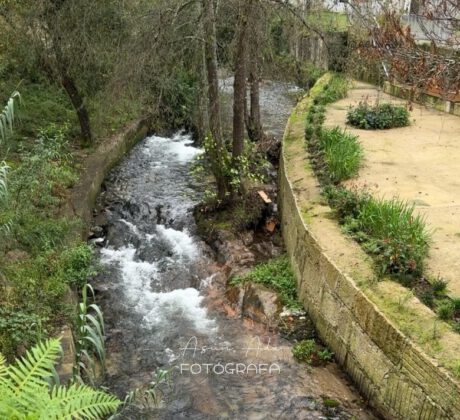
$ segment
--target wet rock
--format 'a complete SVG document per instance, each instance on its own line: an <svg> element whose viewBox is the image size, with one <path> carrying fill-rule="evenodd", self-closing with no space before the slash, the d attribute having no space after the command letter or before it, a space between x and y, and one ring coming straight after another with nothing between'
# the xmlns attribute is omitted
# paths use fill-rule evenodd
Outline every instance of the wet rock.
<svg viewBox="0 0 460 420"><path fill-rule="evenodd" d="M240 311L242 310L243 305L244 291L244 287L239 285L235 286L232 286L226 289L226 297L232 306Z"/></svg>
<svg viewBox="0 0 460 420"><path fill-rule="evenodd" d="M275 246L272 241L265 241L252 245L250 249L261 259L268 259L280 256L283 252L281 247Z"/></svg>
<svg viewBox="0 0 460 420"><path fill-rule="evenodd" d="M254 232L252 231L246 231L239 234L240 238L245 246L250 246L254 241Z"/></svg>
<svg viewBox="0 0 460 420"><path fill-rule="evenodd" d="M306 312L302 310L291 310L287 309L280 313L278 327L280 332L285 338L298 341L315 338L316 332L313 322Z"/></svg>
<svg viewBox="0 0 460 420"><path fill-rule="evenodd" d="M98 225L91 227L90 232L89 239L100 238L105 236L105 231L103 227Z"/></svg>
<svg viewBox="0 0 460 420"><path fill-rule="evenodd" d="M242 303L242 314L252 319L257 322L269 323L270 325L278 323L278 316L282 310L283 305L278 294L261 285L252 283L247 283L244 288L244 295Z"/></svg>

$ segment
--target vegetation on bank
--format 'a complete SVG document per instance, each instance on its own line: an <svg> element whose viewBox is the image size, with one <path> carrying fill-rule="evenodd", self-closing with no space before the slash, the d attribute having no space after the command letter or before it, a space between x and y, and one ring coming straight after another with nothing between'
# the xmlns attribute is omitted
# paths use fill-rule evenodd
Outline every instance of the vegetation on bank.
<svg viewBox="0 0 460 420"><path fill-rule="evenodd" d="M422 216L415 214L414 206L402 200L395 198L389 200L376 198L364 190L340 186L341 182L356 176L363 158L363 152L357 138L338 128L328 129L323 128L325 117L325 103L332 103L324 99L330 92L330 87L325 88L328 78L323 78L311 91L312 102L308 109L305 134L312 166L321 184L324 195L337 216L339 223L343 226L343 230L359 243L367 253L373 257L378 276L389 275L403 285L412 289L421 301L435 311L441 319L449 322L455 331L460 331L460 313L458 299L452 299L446 296L446 283L441 279L427 279L424 270L424 262L429 252L430 234ZM399 124L403 118L408 121L408 111L402 107L396 110L396 122L386 115L392 124Z"/></svg>
<svg viewBox="0 0 460 420"><path fill-rule="evenodd" d="M235 277L232 281L232 285L243 284L246 282L251 282L264 285L278 293L284 305L291 309L300 309L302 306L298 300L297 295L297 283L290 264L288 257L284 255L285 256L278 257L256 266L246 275L243 277Z"/></svg>

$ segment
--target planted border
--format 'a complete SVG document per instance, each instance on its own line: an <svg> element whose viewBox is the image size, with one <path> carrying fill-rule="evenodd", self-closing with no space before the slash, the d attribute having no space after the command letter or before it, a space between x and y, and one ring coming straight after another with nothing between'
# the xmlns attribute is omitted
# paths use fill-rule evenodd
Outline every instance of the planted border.
<svg viewBox="0 0 460 420"><path fill-rule="evenodd" d="M305 134L310 161L329 205L334 210L343 230L359 243L366 252L373 257L378 276L388 275L406 287L411 288L420 301L435 311L441 319L450 323L454 331L460 333L460 299L451 299L446 294L446 283L441 279L428 279L424 272L424 262L429 250L430 237L424 218L414 213L414 207L402 200L395 198L388 200L375 198L366 192L346 188L339 185L342 181L350 179L358 173L363 157L363 151L356 136L352 136L339 128L323 129L326 105L344 97L342 92L338 99L332 100L335 96L323 92L331 92L327 84L313 87L311 94L313 104L308 109ZM331 77L329 84L337 85L336 76Z"/></svg>

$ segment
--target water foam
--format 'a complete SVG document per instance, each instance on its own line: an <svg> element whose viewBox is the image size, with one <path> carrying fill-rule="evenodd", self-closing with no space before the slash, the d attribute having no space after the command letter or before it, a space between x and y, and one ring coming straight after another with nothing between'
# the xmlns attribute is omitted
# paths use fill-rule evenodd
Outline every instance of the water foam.
<svg viewBox="0 0 460 420"><path fill-rule="evenodd" d="M185 289L176 289L170 292L154 293L150 293L144 297L146 306L151 306L151 310L144 316L144 321L150 326L156 326L169 324L171 317L179 316L188 320L192 323L196 331L207 334L215 330L216 326L215 321L207 317L207 312L206 308L202 306L203 296L200 295L199 291L193 288L187 288Z"/></svg>
<svg viewBox="0 0 460 420"><path fill-rule="evenodd" d="M184 258L185 257L192 260L196 257L198 253L198 249L193 239L190 235L186 230L182 231L176 230L172 228L167 228L163 225L157 225L157 232L168 242L176 256L180 258Z"/></svg>
<svg viewBox="0 0 460 420"><path fill-rule="evenodd" d="M175 160L181 163L185 163L189 162L204 151L198 148L192 147L193 141L189 135L183 134L176 134L172 139L156 136L151 136L146 139L144 153L151 155L153 155L153 151L149 147L157 147L160 143L162 147L162 151L168 154L174 154Z"/></svg>

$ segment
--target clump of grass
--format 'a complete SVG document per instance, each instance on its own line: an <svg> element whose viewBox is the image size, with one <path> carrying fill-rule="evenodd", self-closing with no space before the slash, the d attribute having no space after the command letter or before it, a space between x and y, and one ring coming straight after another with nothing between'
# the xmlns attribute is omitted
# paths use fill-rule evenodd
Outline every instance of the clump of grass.
<svg viewBox="0 0 460 420"><path fill-rule="evenodd" d="M361 243L366 251L375 257L379 270L383 274L418 274L422 272L424 259L427 255L430 237L426 229L425 223L422 217L415 215L413 206L401 200L395 198L390 200L377 199L367 194L354 191L345 191L341 188L329 187L326 191L330 204L337 209L345 228L357 241Z"/></svg>
<svg viewBox="0 0 460 420"><path fill-rule="evenodd" d="M347 114L347 123L353 126L363 129L385 129L408 126L409 124L409 111L403 106L398 106L388 103L377 104L373 106L370 105L366 102L361 102L355 107L350 109Z"/></svg>
<svg viewBox="0 0 460 420"><path fill-rule="evenodd" d="M431 283L433 291L436 296L441 296L446 294L448 282L442 278L438 277L439 278L434 279Z"/></svg>
<svg viewBox="0 0 460 420"><path fill-rule="evenodd" d="M250 273L243 277L236 277L232 280L232 284L239 284L247 282L252 282L262 284L279 293L282 303L292 309L300 309L301 305L297 298L297 283L292 270L287 256L281 256L264 263L257 265Z"/></svg>
<svg viewBox="0 0 460 420"><path fill-rule="evenodd" d="M320 146L324 154L324 160L327 167L327 171L330 178L333 183L337 183L352 178L357 175L362 163L364 154L362 147L358 141L358 137L346 132L338 127L322 130L319 137Z"/></svg>
<svg viewBox="0 0 460 420"><path fill-rule="evenodd" d="M337 101L346 97L348 91L349 83L346 78L338 74L334 74L330 80L328 84L325 85L320 93L316 95L313 101L315 105L326 105Z"/></svg>
<svg viewBox="0 0 460 420"><path fill-rule="evenodd" d="M446 321L452 319L453 316L455 311L453 304L449 301L444 301L444 302L440 304L437 308L437 313L440 319Z"/></svg>

